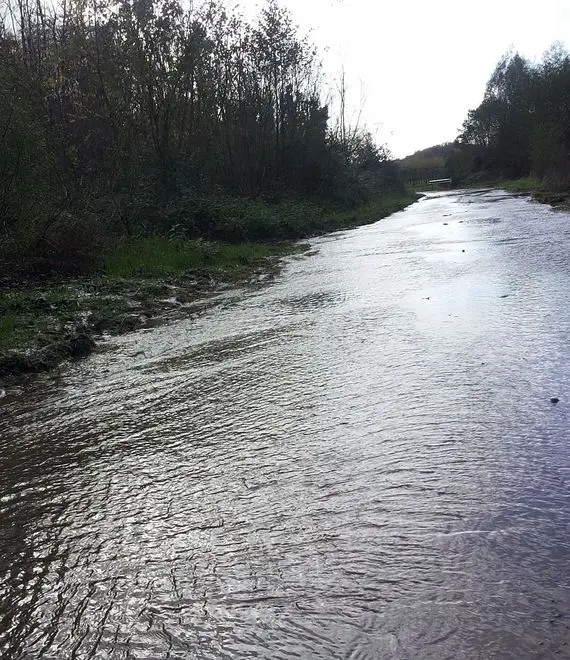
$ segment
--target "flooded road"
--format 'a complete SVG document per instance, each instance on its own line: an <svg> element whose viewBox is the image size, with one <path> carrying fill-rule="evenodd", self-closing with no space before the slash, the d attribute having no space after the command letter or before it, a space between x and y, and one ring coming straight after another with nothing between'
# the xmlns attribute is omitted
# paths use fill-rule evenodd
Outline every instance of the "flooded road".
<svg viewBox="0 0 570 660"><path fill-rule="evenodd" d="M312 255L293 258L273 284L230 294L202 316L110 341L105 351L66 369L61 383L38 383L30 393L8 393L0 402L0 657L5 658L194 658L489 659L570 657L570 215L498 192L434 195L375 225L314 240Z"/></svg>

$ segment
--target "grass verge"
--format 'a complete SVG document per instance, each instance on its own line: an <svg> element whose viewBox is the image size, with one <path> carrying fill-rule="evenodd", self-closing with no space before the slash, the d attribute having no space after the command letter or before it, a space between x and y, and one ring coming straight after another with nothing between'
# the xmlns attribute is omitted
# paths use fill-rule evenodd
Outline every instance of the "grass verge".
<svg viewBox="0 0 570 660"><path fill-rule="evenodd" d="M548 204L559 210L570 211L570 190L556 186L532 177L527 177L513 180L493 180L482 183L478 183L476 187L487 186L494 188L502 189L508 192L517 194L528 194L538 202Z"/></svg>
<svg viewBox="0 0 570 660"><path fill-rule="evenodd" d="M501 183L501 187L510 192L524 193L528 193L538 202L549 204L555 208L561 210L570 211L570 190L566 189L558 188L540 180L532 178L526 178L512 181L506 181Z"/></svg>

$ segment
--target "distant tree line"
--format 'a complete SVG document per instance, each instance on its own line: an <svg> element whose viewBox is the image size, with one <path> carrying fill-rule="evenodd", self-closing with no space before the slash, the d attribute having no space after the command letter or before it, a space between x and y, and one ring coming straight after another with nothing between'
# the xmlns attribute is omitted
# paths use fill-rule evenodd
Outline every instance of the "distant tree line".
<svg viewBox="0 0 570 660"><path fill-rule="evenodd" d="M448 178L447 169L446 165L449 158L454 155L458 150L457 144L452 143L444 143L420 150L398 161L402 179L409 185L420 185L435 179Z"/></svg>
<svg viewBox="0 0 570 660"><path fill-rule="evenodd" d="M275 200L295 198L327 199L348 207L365 201L379 192L399 186L397 171L384 147L378 146L367 131L347 131L344 120L332 124L323 94L319 61L312 45L299 35L288 14L276 0L268 0L254 24L227 10L220 0L209 0L198 6L176 0L63 0L56 6L43 0L9 0L0 22L0 250L34 250L63 236L70 247L101 231L125 233L164 233L181 226L188 235L209 236L214 232L216 219L207 200L225 197Z"/></svg>
<svg viewBox="0 0 570 660"><path fill-rule="evenodd" d="M515 53L509 53L502 58L488 82L482 103L468 114L457 142L460 151L449 157L447 165L450 175L458 181L478 177L518 178L532 175L558 186L568 186L570 182L570 56L560 44L555 44L538 63L532 63Z"/></svg>

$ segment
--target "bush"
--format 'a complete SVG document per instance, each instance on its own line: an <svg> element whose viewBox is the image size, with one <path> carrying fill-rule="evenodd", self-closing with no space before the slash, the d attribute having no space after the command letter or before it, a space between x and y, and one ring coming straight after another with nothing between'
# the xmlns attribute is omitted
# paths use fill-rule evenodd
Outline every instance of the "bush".
<svg viewBox="0 0 570 660"><path fill-rule="evenodd" d="M89 272L94 268L108 240L93 218L79 218L66 213L49 220L39 222L11 234L0 249L0 267L5 274L17 274L35 276L76 275Z"/></svg>

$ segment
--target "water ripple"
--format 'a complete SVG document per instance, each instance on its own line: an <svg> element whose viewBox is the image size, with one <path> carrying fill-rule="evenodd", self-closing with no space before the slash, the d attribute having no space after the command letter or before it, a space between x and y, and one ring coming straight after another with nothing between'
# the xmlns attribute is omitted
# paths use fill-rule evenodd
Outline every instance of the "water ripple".
<svg viewBox="0 0 570 660"><path fill-rule="evenodd" d="M7 391L0 403L0 518L0 650L4 658L329 658L492 659L570 657L570 507L568 323L568 215L496 192L433 195L382 223L314 240L313 255L292 261L272 285L229 294L198 318L123 337L88 361L69 367L61 383L40 382L22 396Z"/></svg>

